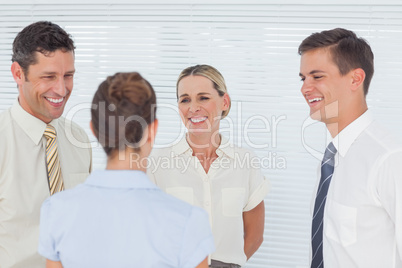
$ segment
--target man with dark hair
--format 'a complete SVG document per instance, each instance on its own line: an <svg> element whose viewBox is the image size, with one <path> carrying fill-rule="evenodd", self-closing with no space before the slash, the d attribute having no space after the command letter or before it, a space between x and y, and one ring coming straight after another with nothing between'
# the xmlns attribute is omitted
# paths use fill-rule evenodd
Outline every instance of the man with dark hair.
<svg viewBox="0 0 402 268"><path fill-rule="evenodd" d="M320 179L316 189L312 219L311 249L311 267L374 267L402 267L402 213L402 172L398 169L402 162L402 146L399 140L373 119L366 102L369 85L374 72L372 51L368 43L353 32L345 29L338 28L332 30L315 33L306 38L299 46L299 54L301 55L300 76L303 82L301 91L310 108L310 117L325 123L333 139L328 146L319 170Z"/></svg>
<svg viewBox="0 0 402 268"><path fill-rule="evenodd" d="M88 137L82 129L75 124L61 117L66 103L71 94L75 70L74 63L74 43L70 36L59 26L50 22L41 21L32 24L23 29L14 40L11 70L13 77L17 84L19 93L18 100L6 111L0 114L0 147L2 152L0 156L0 267L28 267L33 268L45 266L45 260L37 252L39 232L39 217L41 204L50 195L72 187L85 180L91 170L92 160Z"/></svg>

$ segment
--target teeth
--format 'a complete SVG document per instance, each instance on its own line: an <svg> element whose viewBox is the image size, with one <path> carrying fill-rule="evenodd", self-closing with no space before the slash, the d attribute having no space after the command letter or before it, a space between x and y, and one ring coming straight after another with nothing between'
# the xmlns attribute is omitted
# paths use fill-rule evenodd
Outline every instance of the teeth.
<svg viewBox="0 0 402 268"><path fill-rule="evenodd" d="M64 98L59 99L49 98L45 98L48 100L53 103L58 104L56 103L61 103L62 102Z"/></svg>
<svg viewBox="0 0 402 268"><path fill-rule="evenodd" d="M320 101L324 98L313 98L315 99L310 99L308 100L310 104L311 103L316 101Z"/></svg>
<svg viewBox="0 0 402 268"><path fill-rule="evenodd" d="M208 117L202 117L198 118L190 118L190 121L194 123L197 123L205 121L207 118Z"/></svg>

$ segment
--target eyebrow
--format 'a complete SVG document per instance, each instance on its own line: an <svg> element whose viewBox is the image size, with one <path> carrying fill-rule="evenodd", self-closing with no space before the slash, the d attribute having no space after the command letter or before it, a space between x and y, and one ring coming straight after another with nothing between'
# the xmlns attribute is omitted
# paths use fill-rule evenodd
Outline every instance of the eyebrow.
<svg viewBox="0 0 402 268"><path fill-rule="evenodd" d="M212 95L209 93L205 92L201 92L196 95ZM190 95L186 93L181 95L180 94L179 98L186 97Z"/></svg>
<svg viewBox="0 0 402 268"><path fill-rule="evenodd" d="M41 74L44 75L54 75L58 74L57 72L45 71ZM75 73L75 69L73 70L67 71L66 74L73 74Z"/></svg>
<svg viewBox="0 0 402 268"><path fill-rule="evenodd" d="M313 70L309 72L310 75L318 73L322 73L325 71L317 70ZM299 76L305 76L301 73L299 73Z"/></svg>

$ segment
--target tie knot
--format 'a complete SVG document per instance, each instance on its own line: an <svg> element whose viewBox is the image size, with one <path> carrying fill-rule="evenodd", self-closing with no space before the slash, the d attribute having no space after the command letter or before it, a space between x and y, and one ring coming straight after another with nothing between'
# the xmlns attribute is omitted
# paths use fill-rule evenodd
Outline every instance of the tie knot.
<svg viewBox="0 0 402 268"><path fill-rule="evenodd" d="M323 162L327 162L329 160L333 160L331 161L332 165L334 165L333 162L334 157L337 152L337 150L333 144L332 141L327 147L325 151Z"/></svg>
<svg viewBox="0 0 402 268"><path fill-rule="evenodd" d="M48 124L45 130L44 135L47 139L54 139L56 136L56 131L54 127L52 125Z"/></svg>

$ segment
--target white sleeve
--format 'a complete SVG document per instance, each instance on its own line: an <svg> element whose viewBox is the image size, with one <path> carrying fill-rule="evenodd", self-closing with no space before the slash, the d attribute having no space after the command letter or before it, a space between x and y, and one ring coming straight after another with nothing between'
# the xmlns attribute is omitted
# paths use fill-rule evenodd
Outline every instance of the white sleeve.
<svg viewBox="0 0 402 268"><path fill-rule="evenodd" d="M249 211L256 207L260 202L264 199L268 192L270 187L269 181L263 175L260 168L250 166L249 179L248 177L249 183L249 191L250 195L249 195L247 204L246 205L243 209L243 211Z"/></svg>
<svg viewBox="0 0 402 268"><path fill-rule="evenodd" d="M393 222L395 227L395 232L397 247L400 256L402 256L402 230L400 227L402 224L402 173L401 169L402 161L402 152L397 152L390 155L380 166L377 174L379 183L378 186L378 193L380 201L383 207L387 212L389 216Z"/></svg>

